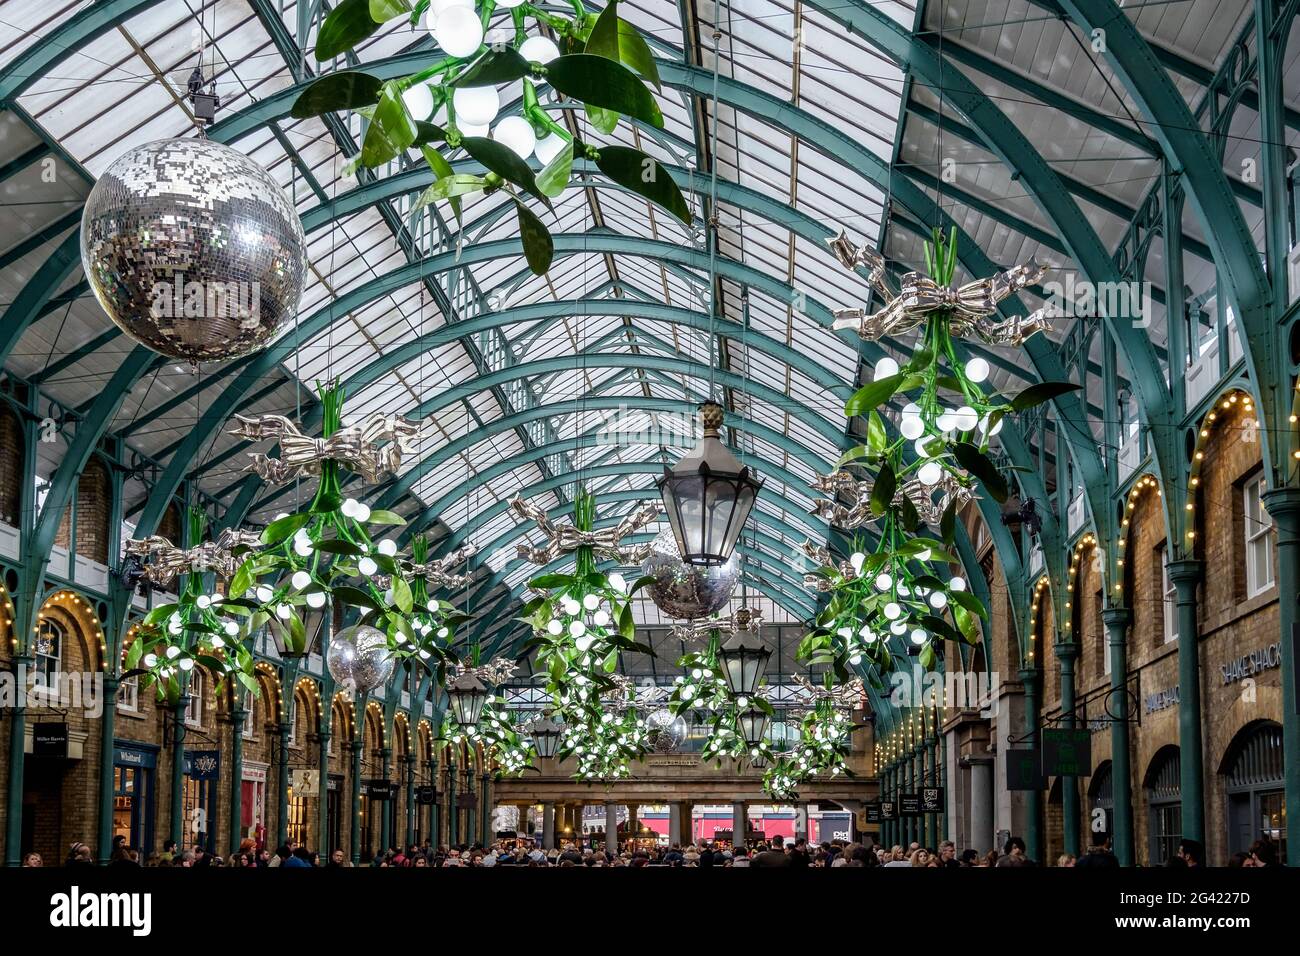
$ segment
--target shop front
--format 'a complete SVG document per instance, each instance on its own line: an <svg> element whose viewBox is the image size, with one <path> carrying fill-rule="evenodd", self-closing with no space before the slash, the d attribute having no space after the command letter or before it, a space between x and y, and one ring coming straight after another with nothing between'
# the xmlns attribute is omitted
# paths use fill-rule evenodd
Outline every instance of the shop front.
<svg viewBox="0 0 1300 956"><path fill-rule="evenodd" d="M182 801L183 823L183 842L187 845L199 844L208 853L215 853L215 831L218 785L220 770L220 752L216 750L187 750L184 754L184 771Z"/></svg>
<svg viewBox="0 0 1300 956"><path fill-rule="evenodd" d="M266 843L266 801L268 770L268 765L246 761L242 767L241 788L241 806L240 835L241 839L252 839L260 850Z"/></svg>
<svg viewBox="0 0 1300 956"><path fill-rule="evenodd" d="M140 851L143 857L155 850L156 787L158 747L126 741L117 741L114 748L113 761L113 836L125 838L127 845Z"/></svg>
<svg viewBox="0 0 1300 956"><path fill-rule="evenodd" d="M1239 733L1228 759L1225 777L1226 790L1229 854L1248 853L1256 840L1269 839L1277 845L1278 859L1285 859L1287 832L1283 785L1282 727L1273 721L1261 721Z"/></svg>

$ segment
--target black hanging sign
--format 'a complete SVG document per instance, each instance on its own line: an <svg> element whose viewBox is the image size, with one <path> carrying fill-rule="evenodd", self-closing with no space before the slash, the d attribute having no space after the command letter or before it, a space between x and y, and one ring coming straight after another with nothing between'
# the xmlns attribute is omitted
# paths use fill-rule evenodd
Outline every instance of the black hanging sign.
<svg viewBox="0 0 1300 956"><path fill-rule="evenodd" d="M1042 730L1042 776L1089 776L1091 769L1091 733L1086 728L1046 728Z"/></svg>
<svg viewBox="0 0 1300 956"><path fill-rule="evenodd" d="M415 795L416 803L422 805L434 805L437 801L437 789L433 786L423 785L416 788Z"/></svg>
<svg viewBox="0 0 1300 956"><path fill-rule="evenodd" d="M920 794L914 793L904 793L900 795L900 815L904 817L912 817L922 815Z"/></svg>
<svg viewBox="0 0 1300 956"><path fill-rule="evenodd" d="M937 787L920 788L919 795L921 811L928 814L944 813L944 789Z"/></svg>
<svg viewBox="0 0 1300 956"><path fill-rule="evenodd" d="M893 821L898 820L898 812L897 803L892 800L881 800L879 803L880 822Z"/></svg>
<svg viewBox="0 0 1300 956"><path fill-rule="evenodd" d="M882 819L882 806L881 801L870 801L865 805L866 821L868 824L879 823Z"/></svg>
<svg viewBox="0 0 1300 956"><path fill-rule="evenodd" d="M41 757L64 758L68 757L68 725L64 723L36 723L33 729L33 745L32 753L33 757Z"/></svg>
<svg viewBox="0 0 1300 956"><path fill-rule="evenodd" d="M1041 754L1039 748L1006 750L1007 789L1011 791L1028 791L1045 789L1046 782L1043 776Z"/></svg>

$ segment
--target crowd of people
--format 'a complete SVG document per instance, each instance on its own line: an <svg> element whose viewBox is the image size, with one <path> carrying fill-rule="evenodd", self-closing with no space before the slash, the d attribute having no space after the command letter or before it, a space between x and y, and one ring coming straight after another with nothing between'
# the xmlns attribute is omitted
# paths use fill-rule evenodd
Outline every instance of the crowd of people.
<svg viewBox="0 0 1300 956"><path fill-rule="evenodd" d="M1001 848L982 855L971 848L958 853L954 841L942 841L935 850L915 843L887 847L873 843L836 840L813 844L801 837L788 842L782 836L735 847L706 840L695 843L649 846L630 844L618 852L568 841L558 848L545 849L531 838L502 839L490 844L433 845L428 841L405 848L391 847L361 865L385 868L393 867L436 868L513 866L536 867L786 867L790 868L859 867L981 868L986 867L1033 867L1040 864L1028 857L1023 839L1012 835ZM247 839L237 851L225 857L207 852L200 842L182 849L173 841L165 841L162 852L143 859L120 835L114 839L108 867L348 868L354 865L341 849L334 849L323 863L319 853L291 841L273 852ZM1107 834L1094 834L1089 850L1079 857L1064 853L1057 860L1058 867L1119 867ZM1230 867L1276 867L1279 854L1276 844L1266 838L1256 842L1248 853L1237 853L1229 863ZM1164 866L1181 868L1205 866L1203 844L1187 838ZM64 867L94 867L90 847L78 842L71 845ZM39 867L46 865L38 853L27 853L22 866Z"/></svg>

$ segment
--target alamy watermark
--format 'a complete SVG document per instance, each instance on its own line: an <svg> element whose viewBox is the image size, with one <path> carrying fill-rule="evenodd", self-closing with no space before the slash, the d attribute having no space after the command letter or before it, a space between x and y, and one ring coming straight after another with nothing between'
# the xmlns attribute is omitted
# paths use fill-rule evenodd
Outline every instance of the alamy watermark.
<svg viewBox="0 0 1300 956"><path fill-rule="evenodd" d="M102 716L104 705L104 678L102 672L75 672L30 670L23 664L19 664L16 671L0 671L0 710L36 708L53 708L80 712L87 718L95 719Z"/></svg>
<svg viewBox="0 0 1300 956"><path fill-rule="evenodd" d="M179 273L172 282L156 282L151 292L152 298L150 309L152 317L173 319L180 318L221 318L243 321L258 319L260 312L260 283L256 281L184 281Z"/></svg>
<svg viewBox="0 0 1300 956"><path fill-rule="evenodd" d="M891 689L889 699L894 706L900 708L931 708L942 706L948 709L961 709L978 710L981 717L996 717L998 710L1000 676L998 672L983 672L952 670L942 672L925 670L915 662L910 669L899 669L890 675Z"/></svg>
<svg viewBox="0 0 1300 956"><path fill-rule="evenodd" d="M1083 318L1106 317L1115 321L1127 321L1137 328L1146 328L1151 324L1153 296L1151 283L1143 281L1095 282L1080 279L1073 273L1068 273L1063 281L1052 280L1042 284L1050 317Z"/></svg>
<svg viewBox="0 0 1300 956"><path fill-rule="evenodd" d="M697 416L686 413L660 412L647 412L621 406L615 410L602 412L603 420L596 432L596 444L615 445L625 447L637 445L658 445L692 447L703 437Z"/></svg>

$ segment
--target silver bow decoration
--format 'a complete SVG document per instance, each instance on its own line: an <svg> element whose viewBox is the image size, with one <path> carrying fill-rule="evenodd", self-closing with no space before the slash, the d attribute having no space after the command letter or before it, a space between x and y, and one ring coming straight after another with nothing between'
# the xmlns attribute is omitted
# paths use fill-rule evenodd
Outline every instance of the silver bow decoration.
<svg viewBox="0 0 1300 956"><path fill-rule="evenodd" d="M551 522L544 510L516 496L511 502L511 507L520 518L533 521L548 540L544 547L537 548L527 545L517 545L517 554L522 559L538 565L546 565L564 553L570 553L581 547L591 547L597 555L611 558L625 564L637 563L640 548L625 549L619 544L623 538L635 533L651 523L657 518L663 506L658 501L650 504L625 517L614 527L591 531L583 531L571 525L557 525Z"/></svg>
<svg viewBox="0 0 1300 956"><path fill-rule="evenodd" d="M449 682L465 675L471 675L475 677L487 686L499 686L509 681L515 674L519 665L516 660L503 656L499 656L482 665L470 665L462 663L452 664L450 668Z"/></svg>
<svg viewBox="0 0 1300 956"><path fill-rule="evenodd" d="M653 685L635 685L630 677L619 674L613 674L608 676L612 685L600 693L601 700L612 709L620 712L635 708L648 708L660 703L670 696L669 688Z"/></svg>
<svg viewBox="0 0 1300 956"><path fill-rule="evenodd" d="M828 569L838 572L845 580L850 581L858 578L858 573L849 561L836 562L826 546L815 544L811 541L805 541L800 547L801 551L821 569ZM814 572L804 573L804 583L809 589L824 592L831 591L835 584L824 575Z"/></svg>
<svg viewBox="0 0 1300 956"><path fill-rule="evenodd" d="M741 630L759 631L762 627L763 619L761 610L745 607L736 610L729 619L711 618L693 620L674 624L671 629L671 637L685 643L706 643L715 631L724 640Z"/></svg>
<svg viewBox="0 0 1300 956"><path fill-rule="evenodd" d="M422 563L412 561L407 564L411 577L422 578L432 586L452 589L459 588L469 581L471 576L467 574L455 574L450 569L472 557L478 549L470 542L449 555Z"/></svg>
<svg viewBox="0 0 1300 956"><path fill-rule="evenodd" d="M257 532L228 529L222 531L215 541L208 541L188 549L179 548L164 536L154 535L144 539L128 539L125 544L125 554L139 556L144 562L144 575L153 585L166 586L182 573L210 571L223 578L231 578L245 559L245 551L259 547L262 540Z"/></svg>
<svg viewBox="0 0 1300 956"><path fill-rule="evenodd" d="M399 416L373 413L360 424L342 427L329 437L319 438L303 434L295 423L282 415L264 415L253 418L235 415L237 424L227 433L248 440L277 439L282 457L276 459L261 453L251 453L247 469L270 483L281 483L305 474L319 474L321 461L337 460L369 482L377 482L385 473L397 473L404 457L414 454L419 427Z"/></svg>
<svg viewBox="0 0 1300 956"><path fill-rule="evenodd" d="M822 699L830 699L835 706L851 709L860 707L864 691L863 678L855 677L844 683L835 685L830 689L814 684L802 675L796 674L792 676L793 682L800 686L813 702Z"/></svg>
<svg viewBox="0 0 1300 956"><path fill-rule="evenodd" d="M854 499L853 505L845 505L830 499L814 499L814 507L811 513L844 530L857 528L879 517L872 512L870 503L874 482L857 480L848 472L838 471L827 475L816 475L811 485L814 490L836 495L844 494ZM938 524L950 501L955 499L962 505L976 498L973 490L961 484L954 475L946 471L936 485L925 485L917 477L906 481L895 492L892 504L900 504L904 497L910 499L923 523ZM933 497L936 491L941 493L938 498Z"/></svg>
<svg viewBox="0 0 1300 956"><path fill-rule="evenodd" d="M836 309L833 329L853 329L861 338L873 341L906 333L920 326L936 311L950 311L952 332L962 338L976 337L991 345L1019 345L1032 334L1050 329L1047 309L1040 309L1027 316L994 320L999 302L1041 280L1048 270L1046 266L1032 260L985 279L977 280L955 288L941 286L923 274L911 271L903 276L900 291L896 295L884 280L884 260L874 251L857 248L843 232L829 243L838 260L848 268L864 267L870 270L869 281L886 302L884 308L869 314L862 308Z"/></svg>

